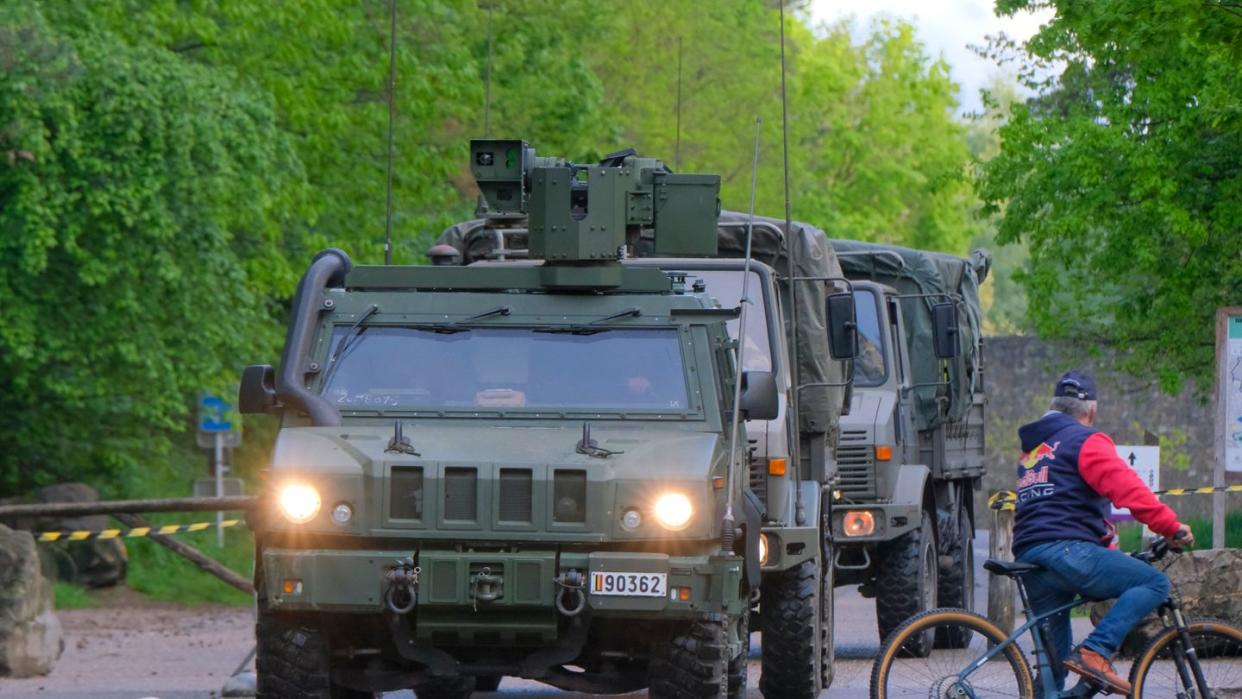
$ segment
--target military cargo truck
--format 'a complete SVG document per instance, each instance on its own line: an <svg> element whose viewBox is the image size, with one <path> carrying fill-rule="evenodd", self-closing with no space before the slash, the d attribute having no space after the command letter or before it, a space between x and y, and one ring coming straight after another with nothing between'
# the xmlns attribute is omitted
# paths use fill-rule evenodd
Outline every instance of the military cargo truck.
<svg viewBox="0 0 1242 699"><path fill-rule="evenodd" d="M724 307L736 307L742 300L747 230L752 229L751 264L743 359L744 369L774 373L780 409L774 418L746 421L749 452L747 485L762 517L760 592L751 611L751 627L763 629L761 691L768 697L814 697L831 683L833 663L833 557L828 486L836 477L834 456L839 416L844 408L852 339L848 330L853 305L848 284L824 233L810 225L794 222L787 237L783 221L723 211L717 229L718 252L714 258L688 258L662 252L643 234L624 265L631 268L657 268L685 276L689 286L702 288ZM443 233L430 256L442 264L521 267L529 254L526 221L480 218L455 225ZM829 344L829 299L838 301L837 326L845 338L835 356ZM728 321L730 336L738 340L740 319ZM793 385L801 385L797 403L793 399Z"/></svg>
<svg viewBox="0 0 1242 699"><path fill-rule="evenodd" d="M833 531L836 537L835 567L838 584L861 584L864 595L874 596L881 639L915 613L938 606L973 608L973 491L980 488L984 467L984 389L978 285L985 280L991 262L984 251L976 251L969 259L890 246L835 240L831 242L854 291L859 352L855 360L850 411L842 420L837 454L839 479L834 487ZM922 653L937 645L958 648L967 638L923 638L909 650Z"/></svg>
<svg viewBox="0 0 1242 699"><path fill-rule="evenodd" d="M238 404L245 413L277 413L281 422L264 493L250 521L255 537L259 696L369 696L371 692L413 687L419 697L465 697L474 689L493 689L503 675L529 677L569 690L617 692L648 686L653 696L738 696L745 686L748 610L773 562L820 565L819 488L792 477L785 491L802 492L803 516L782 505L788 527L762 551L762 504L749 493L746 443L733 450L732 414L759 423L780 417L777 372L739 367L725 324L737 316L687 272L620 263L629 252L645 245L656 255L712 257L717 254L718 177L672 174L659 162L626 152L589 166L540 157L521 141L474 141L470 164L489 211L487 234L503 242L512 223L522 220L530 263L468 266L355 266L337 249L319 254L299 283L280 367L251 366L244 372ZM798 593L814 601L820 576L796 577ZM806 681L819 685L821 657L804 654ZM801 605L802 618L820 609Z"/></svg>

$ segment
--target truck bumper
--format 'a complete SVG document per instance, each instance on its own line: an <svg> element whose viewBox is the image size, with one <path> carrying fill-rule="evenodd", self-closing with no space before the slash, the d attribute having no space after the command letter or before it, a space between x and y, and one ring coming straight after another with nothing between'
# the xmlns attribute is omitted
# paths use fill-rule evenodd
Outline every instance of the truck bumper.
<svg viewBox="0 0 1242 699"><path fill-rule="evenodd" d="M922 507L918 504L850 504L838 503L834 505L832 518L835 543L840 547L848 547L860 544L874 544L891 540L920 526ZM843 523L848 514L857 512L866 512L871 514L874 522L874 531L868 535L858 536L848 536L848 530Z"/></svg>
<svg viewBox="0 0 1242 699"><path fill-rule="evenodd" d="M408 615L415 618L419 636L424 636L424 620L437 627L440 619L459 629L463 620L491 624L506 616L525 619L522 626L541 618L544 629L554 633L556 626L556 597L562 591L555 578L571 569L584 574L586 603L594 617L696 619L719 613L740 614L746 601L740 596L744 562L740 556L688 555L622 551L569 552L565 551L487 552L425 549L414 554L419 570L416 608ZM354 613L380 613L385 612L386 574L406 552L388 550L288 549L271 547L262 551L262 569L270 610ZM593 572L625 572L665 574L665 593L658 597L605 595L590 589ZM479 595L475 581L481 573L499 580L490 594Z"/></svg>

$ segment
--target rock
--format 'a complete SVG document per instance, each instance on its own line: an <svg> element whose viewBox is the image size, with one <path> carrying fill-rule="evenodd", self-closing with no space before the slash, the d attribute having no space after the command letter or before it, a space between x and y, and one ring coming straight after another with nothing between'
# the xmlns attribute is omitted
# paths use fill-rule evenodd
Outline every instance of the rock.
<svg viewBox="0 0 1242 699"><path fill-rule="evenodd" d="M0 676L19 678L48 674L64 650L64 642L61 626L53 611L51 584L41 573L38 552L33 538L29 532L15 531L0 524Z"/></svg>
<svg viewBox="0 0 1242 699"><path fill-rule="evenodd" d="M256 695L257 687L257 678L255 672L244 671L230 677L221 690L221 697L252 697Z"/></svg>
<svg viewBox="0 0 1242 699"><path fill-rule="evenodd" d="M1176 558L1165 571L1176 594L1180 595L1186 616L1192 619L1196 617L1211 617L1242 625L1242 549L1209 549L1189 551ZM1127 637L1121 649L1122 654L1131 656L1139 651L1165 624L1153 613L1139 623ZM1094 603L1091 607L1091 621L1096 625L1113 603L1109 601Z"/></svg>
<svg viewBox="0 0 1242 699"><path fill-rule="evenodd" d="M127 553L124 543L118 539L94 539L86 541L46 543L39 549L44 575L52 579L90 587L105 587L123 583L127 573ZM33 516L14 518L4 522L13 528L35 532L48 531L100 530L116 526L105 514L73 517ZM32 499L36 503L93 502L98 500L98 493L91 487L82 483L65 483L45 487L35 492Z"/></svg>

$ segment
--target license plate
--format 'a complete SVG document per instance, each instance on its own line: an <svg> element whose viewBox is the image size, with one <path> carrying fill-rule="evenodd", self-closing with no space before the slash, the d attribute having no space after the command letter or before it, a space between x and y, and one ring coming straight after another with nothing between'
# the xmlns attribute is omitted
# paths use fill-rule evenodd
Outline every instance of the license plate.
<svg viewBox="0 0 1242 699"><path fill-rule="evenodd" d="M593 572L590 590L592 595L636 596L663 597L667 591L667 575L662 573L609 572Z"/></svg>

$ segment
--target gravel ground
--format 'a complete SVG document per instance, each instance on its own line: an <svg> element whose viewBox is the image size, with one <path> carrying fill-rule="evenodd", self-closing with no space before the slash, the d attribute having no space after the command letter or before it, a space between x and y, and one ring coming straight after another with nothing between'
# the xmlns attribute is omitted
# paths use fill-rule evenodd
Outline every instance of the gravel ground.
<svg viewBox="0 0 1242 699"><path fill-rule="evenodd" d="M251 609L219 606L183 607L148 603L139 595L118 591L103 597L99 608L60 611L59 615L66 633L66 650L52 674L46 677L22 680L0 680L0 696L39 699L182 699L215 697L235 667L244 660L253 645L253 625ZM866 696L872 659L879 647L872 600L862 599L853 587L837 589L836 637L838 661L834 686L822 696L826 699ZM506 678L497 694L476 693L475 697L565 697L590 696L559 691L536 682ZM750 696L758 697L760 633L751 638ZM986 573L976 572L976 607L986 609ZM976 560L979 566L986 557L986 541L976 541ZM1087 619L1075 619L1075 637L1084 636ZM385 699L411 699L411 691L387 694Z"/></svg>

